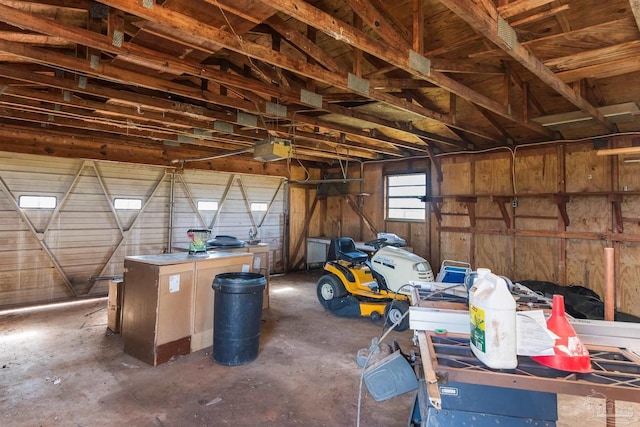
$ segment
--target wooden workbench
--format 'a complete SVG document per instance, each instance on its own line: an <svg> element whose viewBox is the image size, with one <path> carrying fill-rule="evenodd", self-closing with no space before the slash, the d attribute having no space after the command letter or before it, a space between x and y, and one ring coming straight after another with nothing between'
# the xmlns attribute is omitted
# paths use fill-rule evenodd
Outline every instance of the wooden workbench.
<svg viewBox="0 0 640 427"><path fill-rule="evenodd" d="M254 261L254 254L249 252L217 252L209 252L203 256L191 256L186 253L163 254L126 257L124 263L125 269L124 276L122 316L122 333L125 352L154 366L167 361L174 357L212 346L213 340L213 311L214 293L211 286L216 275L221 273L251 271Z"/></svg>

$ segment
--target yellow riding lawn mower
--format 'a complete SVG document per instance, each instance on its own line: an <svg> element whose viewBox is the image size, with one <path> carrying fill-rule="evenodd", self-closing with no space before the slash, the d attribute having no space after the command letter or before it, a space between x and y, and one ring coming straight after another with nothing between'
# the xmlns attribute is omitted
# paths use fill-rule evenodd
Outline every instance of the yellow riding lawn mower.
<svg viewBox="0 0 640 427"><path fill-rule="evenodd" d="M331 239L327 261L323 269L327 272L317 281L317 296L321 304L333 313L340 316L365 316L377 321L384 316L386 324L390 326L397 322L409 310L410 300L410 287L412 282L434 282L434 277L430 264L424 259L408 251L395 246L385 246L387 239L381 238L364 243L376 251L369 260L369 254L356 249L355 241L348 237ZM406 315L396 327L397 332L405 330L409 327L409 319Z"/></svg>

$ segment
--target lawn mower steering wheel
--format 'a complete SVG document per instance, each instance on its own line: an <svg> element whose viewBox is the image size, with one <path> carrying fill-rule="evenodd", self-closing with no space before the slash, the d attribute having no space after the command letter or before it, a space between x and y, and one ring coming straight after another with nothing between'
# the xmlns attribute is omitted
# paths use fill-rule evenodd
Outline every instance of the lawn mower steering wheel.
<svg viewBox="0 0 640 427"><path fill-rule="evenodd" d="M379 238L366 242L365 241L365 245L374 247L374 248L376 251L382 247L385 246L385 242L388 240L385 238Z"/></svg>

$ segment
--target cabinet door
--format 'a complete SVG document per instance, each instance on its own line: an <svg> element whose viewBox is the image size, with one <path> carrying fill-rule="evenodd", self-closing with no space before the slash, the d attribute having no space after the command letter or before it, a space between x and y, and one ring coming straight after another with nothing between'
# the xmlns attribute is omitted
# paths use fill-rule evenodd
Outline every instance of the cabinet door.
<svg viewBox="0 0 640 427"><path fill-rule="evenodd" d="M191 326L194 272L194 263L186 263L161 267L158 280L158 312L156 345L158 346L190 336Z"/></svg>

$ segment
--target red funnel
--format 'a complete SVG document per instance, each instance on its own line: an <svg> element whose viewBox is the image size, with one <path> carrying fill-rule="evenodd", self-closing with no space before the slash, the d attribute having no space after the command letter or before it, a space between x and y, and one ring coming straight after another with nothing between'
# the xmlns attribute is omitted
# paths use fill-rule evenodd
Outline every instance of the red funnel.
<svg viewBox="0 0 640 427"><path fill-rule="evenodd" d="M575 331L565 316L564 303L564 297L561 295L553 295L552 313L547 322L547 328L559 337L555 342L554 349L556 355L544 356L532 356L532 359L543 365L551 368L569 372L588 373L592 372L589 352L578 337Z"/></svg>

